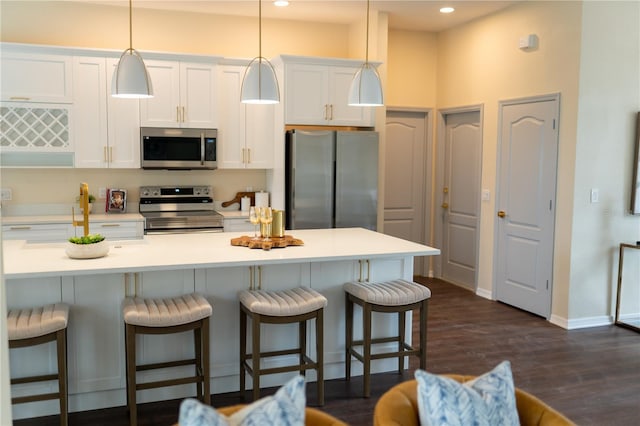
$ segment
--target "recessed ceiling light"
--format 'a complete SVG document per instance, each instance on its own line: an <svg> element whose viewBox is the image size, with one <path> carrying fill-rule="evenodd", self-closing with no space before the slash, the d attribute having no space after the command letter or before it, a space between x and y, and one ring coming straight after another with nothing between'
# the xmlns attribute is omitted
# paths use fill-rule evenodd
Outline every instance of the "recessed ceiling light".
<svg viewBox="0 0 640 426"><path fill-rule="evenodd" d="M456 10L452 7L443 7L438 10L442 13L445 14L446 14L454 12Z"/></svg>
<svg viewBox="0 0 640 426"><path fill-rule="evenodd" d="M274 0L274 5L280 7L288 6L289 5L289 1L285 0L276 0L275 2Z"/></svg>

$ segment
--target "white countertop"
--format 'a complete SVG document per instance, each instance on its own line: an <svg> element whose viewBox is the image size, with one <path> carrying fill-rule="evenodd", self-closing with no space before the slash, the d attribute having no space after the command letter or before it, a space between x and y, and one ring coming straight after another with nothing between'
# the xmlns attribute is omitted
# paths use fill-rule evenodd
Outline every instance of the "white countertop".
<svg viewBox="0 0 640 426"><path fill-rule="evenodd" d="M238 246L231 246L230 239L247 234L241 232L156 235L146 235L143 240L112 241L109 253L106 257L95 259L71 259L66 256L64 248L66 243L27 243L21 240L3 241L4 273L5 279L152 271L251 265L260 265L393 257L439 255L440 250L360 228L332 229L287 231L288 235L303 240L304 245L282 248L275 248L269 251Z"/></svg>
<svg viewBox="0 0 640 426"><path fill-rule="evenodd" d="M234 211L216 210L216 212L220 214L226 219L235 219L248 218L249 216L249 212L247 211L233 210Z"/></svg>
<svg viewBox="0 0 640 426"><path fill-rule="evenodd" d="M10 225L43 224L56 224L60 223L67 224L71 224L72 218L71 214L66 215L48 215L26 216L2 216L1 221L2 225ZM144 221L144 217L137 213L99 214L93 213L89 215L89 222L119 222ZM76 213L76 220L82 220L82 214Z"/></svg>

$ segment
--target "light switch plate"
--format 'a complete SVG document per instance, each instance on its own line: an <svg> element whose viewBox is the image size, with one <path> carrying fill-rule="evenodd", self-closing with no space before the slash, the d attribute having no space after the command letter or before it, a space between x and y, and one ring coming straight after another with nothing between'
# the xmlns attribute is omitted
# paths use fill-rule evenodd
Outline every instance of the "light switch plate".
<svg viewBox="0 0 640 426"><path fill-rule="evenodd" d="M487 189L483 189L481 193L481 197L482 201L489 201L490 199L490 191Z"/></svg>
<svg viewBox="0 0 640 426"><path fill-rule="evenodd" d="M596 188L592 188L590 192L590 202L593 203L598 203L599 201L599 190Z"/></svg>
<svg viewBox="0 0 640 426"><path fill-rule="evenodd" d="M12 190L8 188L4 188L0 189L0 200L5 201L13 200L12 199Z"/></svg>

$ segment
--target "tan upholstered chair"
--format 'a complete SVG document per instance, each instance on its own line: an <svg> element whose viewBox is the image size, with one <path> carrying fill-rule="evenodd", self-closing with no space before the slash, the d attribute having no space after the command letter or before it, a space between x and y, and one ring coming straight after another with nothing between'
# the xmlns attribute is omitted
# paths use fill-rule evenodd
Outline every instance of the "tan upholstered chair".
<svg viewBox="0 0 640 426"><path fill-rule="evenodd" d="M336 418L318 409L310 407L306 407L305 412L305 425L310 426L332 425L335 426L346 426L347 424ZM227 416L231 415L245 406L244 404L215 409L219 412Z"/></svg>
<svg viewBox="0 0 640 426"><path fill-rule="evenodd" d="M395 425L410 426L419 426L419 415L417 397L417 380L410 380L395 386L381 396L375 407L374 416L374 426L391 426ZM516 402L521 426L566 426L575 425L570 420L534 396L516 388ZM462 383L473 379L473 376L451 375L445 375Z"/></svg>

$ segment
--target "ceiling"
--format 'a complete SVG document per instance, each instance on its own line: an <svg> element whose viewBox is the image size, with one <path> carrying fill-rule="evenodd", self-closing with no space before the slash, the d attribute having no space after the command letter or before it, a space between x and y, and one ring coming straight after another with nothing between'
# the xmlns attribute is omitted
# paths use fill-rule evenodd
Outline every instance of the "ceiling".
<svg viewBox="0 0 640 426"><path fill-rule="evenodd" d="M437 32L456 26L507 7L522 0L508 1L456 0L371 0L370 8L389 13L389 25L391 29ZM364 0L291 0L288 7L276 7L271 0L263 0L262 15L266 18L347 24L361 20L366 14L366 4ZM258 16L258 0L133 0L133 7L167 10L175 10L223 15ZM83 2L113 5L128 7L128 0L71 0ZM446 5L455 7L457 11L446 15L439 12L439 8Z"/></svg>

